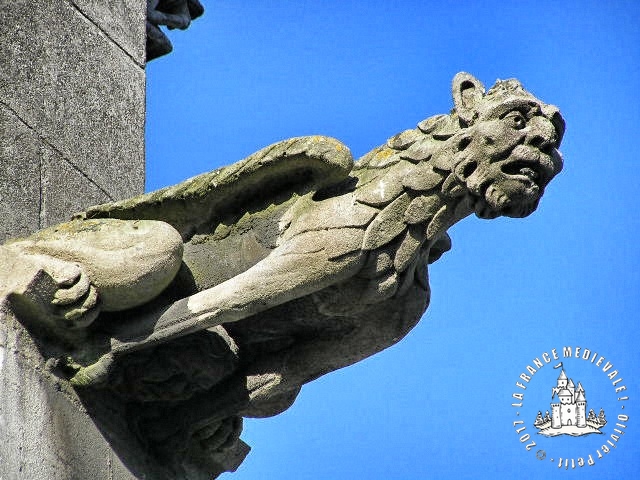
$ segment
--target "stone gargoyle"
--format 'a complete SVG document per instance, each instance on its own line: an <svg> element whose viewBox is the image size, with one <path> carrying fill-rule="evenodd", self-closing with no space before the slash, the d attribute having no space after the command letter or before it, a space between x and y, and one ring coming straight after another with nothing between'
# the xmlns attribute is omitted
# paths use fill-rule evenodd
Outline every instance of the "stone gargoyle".
<svg viewBox="0 0 640 480"><path fill-rule="evenodd" d="M147 0L146 37L146 60L149 61L171 52L173 48L169 38L164 34L160 28L161 25L166 26L170 29L178 28L183 30L188 28L192 20L201 16L204 12L204 8L198 0Z"/></svg>
<svg viewBox="0 0 640 480"><path fill-rule="evenodd" d="M275 416L290 406L304 383L369 356L398 342L417 323L429 304L428 264L437 260L451 245L446 229L471 213L488 220L499 216L524 217L534 212L548 183L563 167L558 149L565 126L558 109L535 98L516 80L499 81L488 91L470 74L460 73L453 79L454 108L450 114L434 116L393 137L354 163L347 147L333 139L319 136L295 138L276 143L233 165L136 198L89 208L73 220L0 247L2 302L58 359L59 370L78 389L110 389L132 406L132 429L149 443L184 450L201 449L201 455L224 452L238 441L241 417Z"/></svg>

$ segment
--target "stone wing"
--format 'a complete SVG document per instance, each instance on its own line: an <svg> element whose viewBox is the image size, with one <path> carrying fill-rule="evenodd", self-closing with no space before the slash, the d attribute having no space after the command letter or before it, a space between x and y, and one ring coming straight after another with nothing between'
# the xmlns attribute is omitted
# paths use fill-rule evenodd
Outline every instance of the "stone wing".
<svg viewBox="0 0 640 480"><path fill-rule="evenodd" d="M347 179L353 166L353 159L349 150L344 144L330 137L310 136L288 139L269 146L232 165L190 178L182 183L129 199L92 207L76 215L77 218L104 218L160 220L168 223L178 230L185 242L203 226L210 225L227 213L247 211L257 204L268 205L276 198L282 199L284 195L303 194L335 185Z"/></svg>

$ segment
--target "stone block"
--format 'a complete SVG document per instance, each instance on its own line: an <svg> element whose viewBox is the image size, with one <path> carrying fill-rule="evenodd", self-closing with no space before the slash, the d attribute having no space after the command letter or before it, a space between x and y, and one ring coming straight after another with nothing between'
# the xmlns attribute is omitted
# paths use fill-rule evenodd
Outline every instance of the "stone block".
<svg viewBox="0 0 640 480"><path fill-rule="evenodd" d="M61 157L57 152L48 149L43 152L42 159L42 189L41 226L43 227L70 220L71 215L82 210L88 206L109 202L108 194L98 186L90 179Z"/></svg>
<svg viewBox="0 0 640 480"><path fill-rule="evenodd" d="M102 0L75 0L74 4L112 40L130 55L140 66L145 64L145 44L139 40L145 36L146 0L124 0L116 2L106 2Z"/></svg>
<svg viewBox="0 0 640 480"><path fill-rule="evenodd" d="M40 352L24 329L17 323L10 313L0 306L0 439L0 479L39 479L56 480L95 479L132 480L139 479L158 480L166 475L157 470L137 443L123 435L117 403L110 402L108 396L82 398L50 374Z"/></svg>
<svg viewBox="0 0 640 480"><path fill-rule="evenodd" d="M0 104L0 242L10 237L18 237L26 235L38 228L39 224L40 192L40 163L39 159L42 145L33 131L28 128L22 121L8 109Z"/></svg>
<svg viewBox="0 0 640 480"><path fill-rule="evenodd" d="M144 136L145 80L143 68L110 39L100 28L70 2L58 2L17 0L0 11L0 42L3 46L3 63L0 72L0 99L67 160L90 178L113 198L121 198L141 193L144 187ZM144 44L144 37L140 37L140 45Z"/></svg>
<svg viewBox="0 0 640 480"><path fill-rule="evenodd" d="M89 418L67 399L56 386L43 377L42 371L33 361L37 354L27 337L9 322L0 322L0 436L3 440L0 446L0 478L16 478L62 480L86 478L110 478L110 453L107 442L101 436ZM0 312L0 320L8 320L4 315Z"/></svg>
<svg viewBox="0 0 640 480"><path fill-rule="evenodd" d="M109 201L109 195L67 161L8 109L0 105L0 219L0 242L12 237L26 236L37 229L68 220L72 214L89 206Z"/></svg>

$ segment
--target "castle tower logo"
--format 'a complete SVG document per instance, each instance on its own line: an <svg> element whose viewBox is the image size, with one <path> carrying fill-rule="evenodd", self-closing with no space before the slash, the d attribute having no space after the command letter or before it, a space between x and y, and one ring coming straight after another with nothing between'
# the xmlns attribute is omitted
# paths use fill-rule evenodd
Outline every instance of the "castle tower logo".
<svg viewBox="0 0 640 480"><path fill-rule="evenodd" d="M621 461L615 453L628 443L628 433L630 426L629 392L621 369L611 359L587 347L566 345L559 348L552 348L531 359L521 370L509 397L512 414L512 427L521 448L540 466L546 464L562 470L589 469L596 465Z"/></svg>
<svg viewBox="0 0 640 480"><path fill-rule="evenodd" d="M544 416L540 410L533 424L541 434L550 437L560 435L580 436L591 434L602 434L601 429L607 424L605 413L602 407L597 417L593 409L588 410L590 414L586 415L587 403L585 390L579 381L577 387L572 379L568 378L564 370L563 364L561 361L554 369L561 369L556 386L552 388L551 416L548 410Z"/></svg>

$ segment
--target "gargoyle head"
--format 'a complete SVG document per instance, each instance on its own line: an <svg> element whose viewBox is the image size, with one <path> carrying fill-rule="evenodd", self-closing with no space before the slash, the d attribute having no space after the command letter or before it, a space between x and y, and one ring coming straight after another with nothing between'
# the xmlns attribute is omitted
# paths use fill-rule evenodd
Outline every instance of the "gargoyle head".
<svg viewBox="0 0 640 480"><path fill-rule="evenodd" d="M458 181L465 185L471 196L475 213L479 218L494 218L501 215L512 217L525 217L535 210L546 186L562 168L562 158L558 150L564 131L564 120L555 106L545 104L523 89L520 83L515 79L499 81L486 93L482 83L468 73L458 73L453 80L453 95L456 113L462 128L456 136L457 150L453 164L453 171Z"/></svg>

